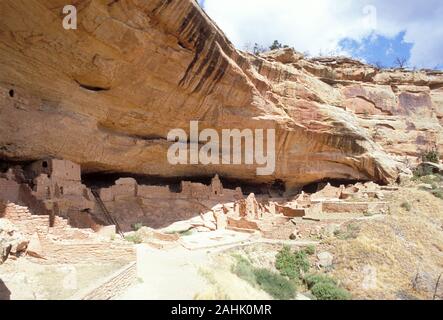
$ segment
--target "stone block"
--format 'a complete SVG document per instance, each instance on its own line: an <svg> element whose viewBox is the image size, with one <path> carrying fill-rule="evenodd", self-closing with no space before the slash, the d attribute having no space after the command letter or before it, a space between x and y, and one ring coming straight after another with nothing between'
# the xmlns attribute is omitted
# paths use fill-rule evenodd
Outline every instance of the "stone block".
<svg viewBox="0 0 443 320"><path fill-rule="evenodd" d="M284 216L293 218L298 217L304 217L306 214L306 209L300 208L294 208L286 206L278 206L278 212L284 215Z"/></svg>

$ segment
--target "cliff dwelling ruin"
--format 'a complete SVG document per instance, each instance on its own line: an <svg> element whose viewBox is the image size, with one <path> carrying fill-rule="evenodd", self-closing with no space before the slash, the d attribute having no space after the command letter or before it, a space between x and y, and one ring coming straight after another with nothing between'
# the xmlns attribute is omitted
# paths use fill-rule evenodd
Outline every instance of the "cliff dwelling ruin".
<svg viewBox="0 0 443 320"><path fill-rule="evenodd" d="M144 183L138 183L136 179L131 177L118 178L109 186L109 181L112 175L100 180L101 175L93 175L86 179L91 187L82 183L81 166L70 161L54 159L45 159L22 166L18 165L8 168L5 172L0 174L0 199L7 203L13 203L27 207L37 214L49 216L49 226L53 227L56 217L65 218L72 227L90 229L97 231L106 226L114 226L117 232L127 232L132 230L137 223L155 229L165 229L177 222L190 220L201 216L210 219L201 225L196 225L202 230L212 230L231 227L235 229L259 229L260 222L265 217L303 217L307 211L315 213L348 211L344 199L355 193L366 192L367 187L371 198L376 198L380 187L375 184L358 184L362 187L332 186L328 183L312 184L309 189L314 190L312 196L303 192L295 196L285 194L281 182L268 186L255 187L255 193L245 194L240 186L233 189L225 188L218 175L212 178L209 184L187 181L182 181L176 186L146 184L150 179L144 179ZM363 204L364 210L375 210L383 207L383 203ZM246 190L251 190L252 186L246 186Z"/></svg>

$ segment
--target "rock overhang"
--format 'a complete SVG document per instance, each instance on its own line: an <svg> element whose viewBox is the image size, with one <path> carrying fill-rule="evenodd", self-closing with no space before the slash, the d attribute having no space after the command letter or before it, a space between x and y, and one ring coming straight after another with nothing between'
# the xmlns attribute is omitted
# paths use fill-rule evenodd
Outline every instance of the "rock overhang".
<svg viewBox="0 0 443 320"><path fill-rule="evenodd" d="M441 75L421 73L414 78L407 72L396 70L378 71L369 66L342 59L310 60L285 50L272 53L272 57L258 57L237 51L221 31L193 1L157 1L146 3L114 3L110 6L94 2L80 2L79 30L66 31L61 28L61 15L48 0L41 6L7 6L7 0L2 5L10 17L3 22L1 65L0 86L1 115L0 156L4 159L26 160L50 157L68 159L80 164L86 172L114 172L171 177L213 176L217 173L226 178L258 183L270 183L280 179L292 187L326 179L372 180L385 183L395 180L403 165L398 158L402 153L401 146L372 136L374 127L366 127L365 118L373 116L354 112L351 107L356 103L344 93L353 86L374 87L380 90L359 90L355 96L376 105L388 94L395 108L405 108L414 98L393 90L390 83L429 85L430 93L425 92L419 94L432 96L420 110L429 110L426 116L431 120L433 111L440 108L436 83L443 83ZM175 128L187 128L191 120L198 120L206 127L220 131L227 128L249 129L276 128L276 171L270 176L256 176L257 166L190 165L170 166L166 156L170 144L166 139L168 132ZM25 17L31 14L41 15L40 21L29 20L24 27L31 32L40 32L41 36L15 39L10 35L21 35L13 21L14 17ZM441 144L441 131L435 133L425 136L426 143ZM335 78L331 85L321 81L327 76ZM48 21L51 12L56 13L60 20ZM46 42L58 43L56 54ZM392 137L401 139L404 132L396 132ZM394 116L396 121L405 121L400 113ZM407 146L418 154L421 147ZM28 45L21 49L22 42Z"/></svg>

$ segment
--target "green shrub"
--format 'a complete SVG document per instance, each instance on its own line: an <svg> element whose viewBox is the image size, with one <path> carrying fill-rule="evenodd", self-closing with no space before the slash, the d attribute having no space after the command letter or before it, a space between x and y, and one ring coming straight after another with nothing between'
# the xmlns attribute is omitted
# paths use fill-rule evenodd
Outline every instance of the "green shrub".
<svg viewBox="0 0 443 320"><path fill-rule="evenodd" d="M337 282L332 278L326 275L320 274L310 274L304 277L304 281L309 289L310 289L315 285L319 283L328 283L333 285L337 285Z"/></svg>
<svg viewBox="0 0 443 320"><path fill-rule="evenodd" d="M271 46L268 48L271 50L279 49L283 48L283 45L277 40L275 40Z"/></svg>
<svg viewBox="0 0 443 320"><path fill-rule="evenodd" d="M436 148L431 150L426 152L422 154L422 161L425 162L429 162L438 164L440 160L439 154Z"/></svg>
<svg viewBox="0 0 443 320"><path fill-rule="evenodd" d="M347 300L351 299L350 293L346 290L342 288L338 287L336 280L329 276L322 274L312 274L305 276L304 281L311 292L318 300Z"/></svg>
<svg viewBox="0 0 443 320"><path fill-rule="evenodd" d="M286 246L285 245L276 256L276 258L275 265L277 270L279 270L280 274L289 278L290 279L295 279L299 278L299 270L297 267L297 261L295 256L291 251L290 247Z"/></svg>
<svg viewBox="0 0 443 320"><path fill-rule="evenodd" d="M300 278L301 273L305 273L309 271L310 267L310 263L307 257L308 255L307 251L312 252L312 248L301 250L292 253L290 247L286 246L279 252L276 257L275 265L277 270L279 270L280 274L287 277L292 280ZM313 250L315 251L315 247Z"/></svg>
<svg viewBox="0 0 443 320"><path fill-rule="evenodd" d="M169 231L165 232L165 234L176 235L185 236L189 236L194 234L194 233L193 229L188 229L190 230L176 231Z"/></svg>
<svg viewBox="0 0 443 320"><path fill-rule="evenodd" d="M436 190L432 190L431 193L432 194L436 197L440 199L443 199L443 191L442 189L438 189Z"/></svg>
<svg viewBox="0 0 443 320"><path fill-rule="evenodd" d="M270 271L266 269L255 269L254 272L257 283L261 289L270 294L273 298L281 300L285 300L294 299L296 292L296 285L284 277L276 273Z"/></svg>
<svg viewBox="0 0 443 320"><path fill-rule="evenodd" d="M309 271L310 267L310 263L307 257L307 253L304 251L299 251L294 253L296 261L296 266L300 274L301 271L305 273Z"/></svg>
<svg viewBox="0 0 443 320"><path fill-rule="evenodd" d="M296 293L297 288L295 283L276 273L268 270L255 268L248 260L241 256L235 256L237 261L232 270L237 276L251 284L253 286L261 289L271 295L273 298L285 300L294 298Z"/></svg>
<svg viewBox="0 0 443 320"><path fill-rule="evenodd" d="M311 293L319 300L349 300L352 298L351 297L350 293L346 290L338 287L334 284L330 282L320 282L314 285L313 285L311 289Z"/></svg>
<svg viewBox="0 0 443 320"><path fill-rule="evenodd" d="M401 205L402 208L409 212L410 210L411 212L412 207L410 203L408 202L403 202Z"/></svg>
<svg viewBox="0 0 443 320"><path fill-rule="evenodd" d="M143 242L143 240L140 235L139 235L135 233L127 236L125 236L125 240L131 242L136 243L134 244L139 244Z"/></svg>
<svg viewBox="0 0 443 320"><path fill-rule="evenodd" d="M304 251L307 255L311 255L315 254L316 249L315 245L309 245L307 246L303 249Z"/></svg>
<svg viewBox="0 0 443 320"><path fill-rule="evenodd" d="M417 178L421 180L420 178L428 176L433 174L433 172L432 168L428 167L420 167L416 169L415 169L413 173L415 179L417 179Z"/></svg>

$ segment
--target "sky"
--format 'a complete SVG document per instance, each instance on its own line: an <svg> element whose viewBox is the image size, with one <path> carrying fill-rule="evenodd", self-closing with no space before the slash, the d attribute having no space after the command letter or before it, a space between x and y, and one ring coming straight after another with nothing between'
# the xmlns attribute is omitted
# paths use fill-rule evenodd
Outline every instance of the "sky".
<svg viewBox="0 0 443 320"><path fill-rule="evenodd" d="M257 43L267 47L275 40L294 48L298 51L308 53L313 56L324 55L344 55L358 58L366 62L387 67L395 66L396 58L405 59L409 68L443 69L443 1L439 0L297 0L199 0L200 4L239 50Z"/></svg>

